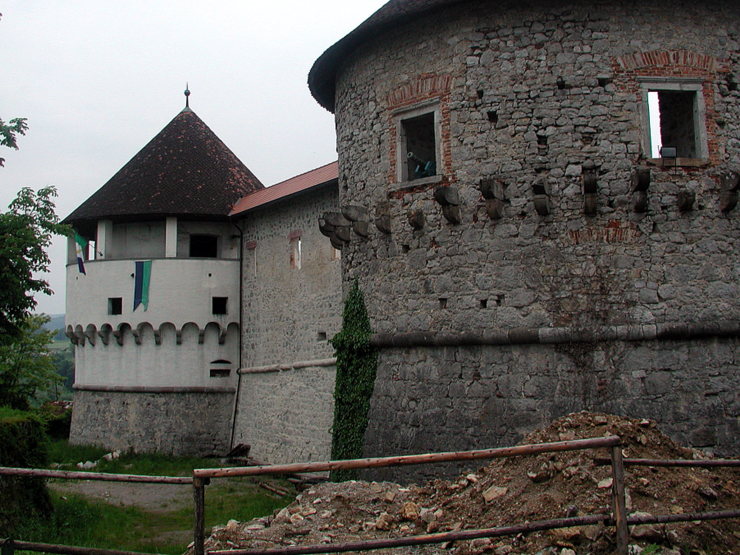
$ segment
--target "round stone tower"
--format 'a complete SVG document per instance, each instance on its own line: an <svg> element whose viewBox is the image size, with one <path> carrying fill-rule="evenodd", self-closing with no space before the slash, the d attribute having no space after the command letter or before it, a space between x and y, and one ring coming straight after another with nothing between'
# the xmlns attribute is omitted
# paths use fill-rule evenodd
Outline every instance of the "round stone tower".
<svg viewBox="0 0 740 555"><path fill-rule="evenodd" d="M76 239L70 239L67 272L66 330L75 347L76 376L71 442L81 444L96 444L111 448L193 455L222 453L229 448L231 418L239 359L240 315L240 231L227 217L236 200L264 186L188 106L184 109L112 178L64 220L74 228Z"/></svg>
<svg viewBox="0 0 740 555"><path fill-rule="evenodd" d="M336 114L340 204L348 221L336 220L327 234L341 247L344 285L357 278L364 292L380 356L365 445L368 456L512 444L527 431L563 414L583 409L654 418L680 441L726 453L738 452L738 390L737 339L739 334L737 201L740 164L740 5L732 1L528 1L392 0L316 60L308 83L317 102ZM372 225L365 236L351 232L360 216Z"/></svg>

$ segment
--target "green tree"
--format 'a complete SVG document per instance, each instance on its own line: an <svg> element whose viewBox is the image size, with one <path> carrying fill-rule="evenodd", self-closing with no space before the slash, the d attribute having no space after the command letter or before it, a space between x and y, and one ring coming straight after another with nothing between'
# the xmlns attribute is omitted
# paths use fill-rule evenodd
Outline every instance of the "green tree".
<svg viewBox="0 0 740 555"><path fill-rule="evenodd" d="M18 150L17 141L17 135L24 135L28 127L26 122L27 118L12 118L7 124L0 118L0 145ZM4 166L4 158L0 157L0 167Z"/></svg>
<svg viewBox="0 0 740 555"><path fill-rule="evenodd" d="M46 394L50 394L53 390L54 386L63 382L63 378L57 373L54 359L49 347L54 333L43 329L43 324L49 320L47 315L32 315L24 319L19 329L20 333L13 340L0 345L0 405L27 411L33 400L40 400Z"/></svg>
<svg viewBox="0 0 740 555"><path fill-rule="evenodd" d="M53 234L69 235L69 227L61 225L55 211L54 199L57 190L53 187L45 187L36 192L26 187L21 189L9 206L9 210L0 214L0 345L15 340L21 335L25 321L37 304L34 295L38 293L52 294L48 281L36 276L41 272L47 271L50 260L45 250L50 246Z"/></svg>

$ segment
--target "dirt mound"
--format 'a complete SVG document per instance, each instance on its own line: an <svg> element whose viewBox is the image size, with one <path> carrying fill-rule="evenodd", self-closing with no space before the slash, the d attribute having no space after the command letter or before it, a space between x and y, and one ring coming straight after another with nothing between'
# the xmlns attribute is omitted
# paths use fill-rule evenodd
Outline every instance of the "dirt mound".
<svg viewBox="0 0 740 555"><path fill-rule="evenodd" d="M595 465L594 458L608 457L607 449L546 454L497 460L475 472L466 473L454 481L436 480L423 486L404 487L393 483L344 482L320 484L303 493L293 504L274 515L245 523L229 522L228 526L215 528L207 543L208 550L241 547L260 549L289 545L332 543L463 529L485 528L553 518L610 512L610 466ZM629 513L667 514L738 508L739 498L736 469L713 469L628 467L626 471L627 505ZM614 435L622 437L624 456L634 458L677 459L707 458L702 452L682 447L658 431L652 421L581 412L566 416L527 436L522 443L538 443ZM446 545L396 549L393 553L433 553L452 552L462 554L491 552L499 555L521 553L610 553L614 547L613 528L600 525L577 527L505 538L481 539ZM664 525L642 525L633 528L631 543L643 546L653 544L686 551L716 553L737 553L740 542L737 519Z"/></svg>

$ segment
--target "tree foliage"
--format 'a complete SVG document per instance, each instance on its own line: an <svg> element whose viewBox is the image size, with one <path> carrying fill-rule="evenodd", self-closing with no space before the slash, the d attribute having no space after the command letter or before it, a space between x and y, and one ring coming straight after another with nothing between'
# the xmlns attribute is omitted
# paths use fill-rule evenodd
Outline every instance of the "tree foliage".
<svg viewBox="0 0 740 555"><path fill-rule="evenodd" d="M56 196L56 188L47 186L35 192L30 188L25 187L21 189L9 206L9 210L0 214L0 344L18 337L24 322L36 305L35 294L39 293L52 294L48 281L38 277L38 273L47 271L50 260L45 250L50 246L53 234L69 234L69 228L60 224L56 214L53 200Z"/></svg>
<svg viewBox="0 0 740 555"><path fill-rule="evenodd" d="M0 145L18 150L17 141L17 135L24 135L28 127L26 122L27 118L12 118L7 124L0 118ZM0 157L0 167L4 166L4 158Z"/></svg>
<svg viewBox="0 0 740 555"><path fill-rule="evenodd" d="M54 358L49 348L54 333L43 329L43 325L49 318L44 315L32 315L25 319L20 329L20 334L11 341L0 344L0 407L4 406L22 410L30 408L31 402L46 393L50 393L54 387L64 381L57 371Z"/></svg>
<svg viewBox="0 0 740 555"><path fill-rule="evenodd" d="M336 351L337 363L334 416L332 431L332 451L331 456L333 460L358 458L362 456L363 440L368 421L368 413L375 380L377 363L377 351L370 343L371 329L362 291L355 280L345 302L342 330L330 340ZM336 481L356 478L356 471L339 470L332 472L332 479Z"/></svg>

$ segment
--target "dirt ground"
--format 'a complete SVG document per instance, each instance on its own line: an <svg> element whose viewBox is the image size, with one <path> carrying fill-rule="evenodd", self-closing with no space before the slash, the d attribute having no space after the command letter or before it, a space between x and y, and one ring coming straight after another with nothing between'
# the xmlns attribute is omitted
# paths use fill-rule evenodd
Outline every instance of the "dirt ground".
<svg viewBox="0 0 740 555"><path fill-rule="evenodd" d="M352 482L319 484L305 491L291 505L273 515L244 523L233 521L215 528L206 545L207 549L251 548L260 549L309 544L329 544L366 539L403 536L462 529L478 529L552 518L610 512L610 467L595 465L594 458L608 456L606 449L558 453L496 460L490 464L452 480L437 480L423 485L404 487L396 483ZM713 469L628 467L626 473L628 511L632 514L665 514L740 508L737 469ZM681 447L657 430L652 421L581 412L568 415L527 436L522 443L534 443L619 435L623 441L623 455L634 458L687 459L708 458L703 452ZM519 554L562 555L611 553L614 548L614 533L612 528L594 524L504 538L479 539L432 546L395 549L393 553ZM721 554L740 553L740 529L738 518L717 521L631 527L632 553L640 553L645 546L652 546L648 552L670 554Z"/></svg>
<svg viewBox="0 0 740 555"><path fill-rule="evenodd" d="M62 495L76 494L96 499L119 506L132 506L153 512L170 512L188 506L192 506L192 487L187 485L132 483L128 483L93 481L50 481L48 485L53 490Z"/></svg>

